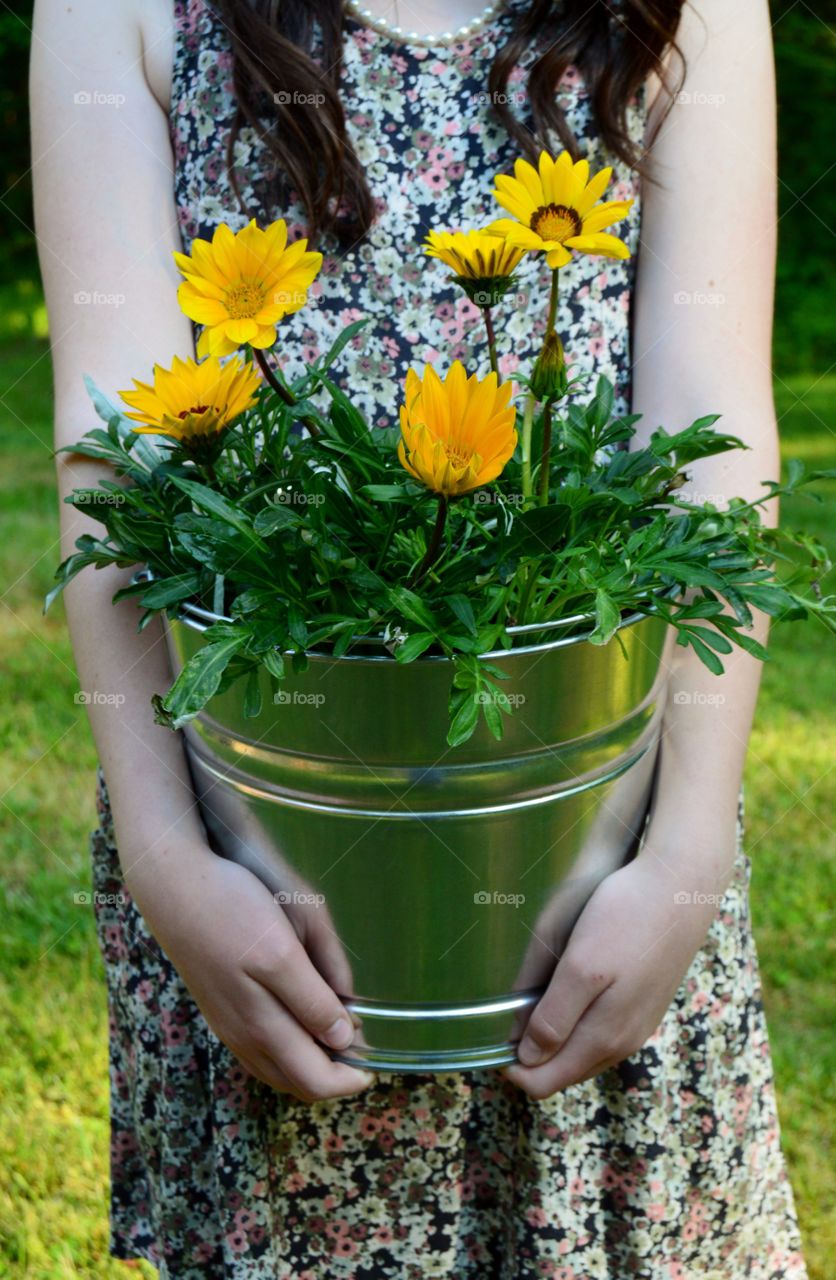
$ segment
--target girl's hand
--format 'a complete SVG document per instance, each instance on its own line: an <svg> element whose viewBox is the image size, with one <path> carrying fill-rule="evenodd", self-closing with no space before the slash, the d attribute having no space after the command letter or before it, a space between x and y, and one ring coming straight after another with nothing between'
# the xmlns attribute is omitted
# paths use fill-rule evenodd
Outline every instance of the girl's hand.
<svg viewBox="0 0 836 1280"><path fill-rule="evenodd" d="M136 857L132 874L130 853L121 853L129 888L152 933L178 971L212 1030L230 1049L251 1074L276 1089L308 1102L358 1093L373 1083L374 1075L333 1061L317 1041L342 1050L353 1040L354 1027L340 1000L312 963L308 951L332 974L340 970L331 935L325 920L320 921L312 908L302 925L304 946L286 913L263 884L248 870L214 854L207 846L178 848L158 882L142 870L142 853Z"/></svg>
<svg viewBox="0 0 836 1280"><path fill-rule="evenodd" d="M646 849L632 862L602 881L579 918L545 993L533 1010L518 1049L519 1063L504 1069L504 1074L534 1099L544 1099L574 1083L593 1077L639 1050L658 1027L695 956L718 909L733 859L725 858L726 876L713 884L711 892L682 876Z"/></svg>

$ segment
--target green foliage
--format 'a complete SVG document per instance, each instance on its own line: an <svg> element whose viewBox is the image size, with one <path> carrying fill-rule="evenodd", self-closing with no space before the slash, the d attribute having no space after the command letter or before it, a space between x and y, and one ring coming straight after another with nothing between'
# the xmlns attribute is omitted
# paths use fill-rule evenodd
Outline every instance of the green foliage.
<svg viewBox="0 0 836 1280"><path fill-rule="evenodd" d="M0 826L0 897L4 919L0 1018L0 1276L23 1280L116 1280L130 1273L108 1256L107 1213L108 1149L107 1010L91 907L74 903L74 894L90 888L86 833L94 826L93 777L96 755L83 707L76 704L72 652L60 605L42 619L39 605L49 585L57 528L54 474L51 456L50 380L44 376L45 345L29 341L0 351L0 383L7 412L0 419L0 446L9 464L0 471L4 521L0 569L6 588L0 619L0 733L4 746L0 767L4 819ZM836 1241L832 1137L836 1107L832 888L836 797L829 783L836 746L836 678L830 634L814 620L811 626L774 627L750 749L746 785L746 848L753 862L752 908L777 1085L783 1141L799 1214L810 1280L831 1280ZM824 426L836 419L836 377L792 380L776 387L784 447L812 469L834 466L833 435ZM829 503L812 503L804 490L782 499L782 518L788 527L805 526L836 551L832 516L833 482L816 484Z"/></svg>
<svg viewBox="0 0 836 1280"><path fill-rule="evenodd" d="M725 511L679 499L688 464L742 446L709 416L672 435L658 428L645 448L627 451L637 419L612 418L613 388L601 378L588 405L570 404L554 425L556 447L547 505L534 506L520 494L520 464L512 460L495 486L451 500L437 557L426 560L439 499L404 474L390 432L373 432L320 363L294 388L295 406L264 387L256 406L224 431L210 465L177 444L155 445L132 432L129 421L89 383L94 406L107 427L91 431L72 451L110 462L121 481L75 491L68 500L103 525L103 536L84 535L59 569L48 603L79 572L90 567L145 565L151 577L117 594L137 596L144 624L158 611L174 616L187 598L225 618L205 632L206 647L192 657L156 706L159 721L178 729L235 679L251 678L261 665L279 682L277 656L325 650L340 656L369 636L380 636L402 663L441 653L455 662L449 743L456 746L471 736L481 716L497 738L510 708L483 653L514 642L509 627L579 619L560 635L587 634L592 644L608 644L630 615L660 613L714 673L735 644L764 659L767 652L746 634L753 606L776 617L818 616L831 627L836 606L820 596L819 579L830 567L823 547L808 535L776 532L761 525L758 503L733 500ZM792 492L823 475L798 463L784 485L767 484L763 497ZM304 402L304 392L318 380L332 397L328 415ZM309 434L295 430L303 413ZM550 632L526 633L527 643ZM773 566L790 566L777 580Z"/></svg>

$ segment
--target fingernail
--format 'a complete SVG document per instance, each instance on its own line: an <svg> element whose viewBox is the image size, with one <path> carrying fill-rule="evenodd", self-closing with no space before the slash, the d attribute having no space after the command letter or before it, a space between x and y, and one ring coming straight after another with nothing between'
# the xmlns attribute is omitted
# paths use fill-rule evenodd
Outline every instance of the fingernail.
<svg viewBox="0 0 836 1280"><path fill-rule="evenodd" d="M537 1066L546 1061L549 1056L549 1052L536 1042L532 1037L525 1036L518 1047L517 1055L520 1062L525 1066Z"/></svg>
<svg viewBox="0 0 836 1280"><path fill-rule="evenodd" d="M351 1022L345 1017L339 1017L327 1030L323 1036L324 1041L332 1048L338 1050L346 1048L352 1041L354 1037L354 1028Z"/></svg>

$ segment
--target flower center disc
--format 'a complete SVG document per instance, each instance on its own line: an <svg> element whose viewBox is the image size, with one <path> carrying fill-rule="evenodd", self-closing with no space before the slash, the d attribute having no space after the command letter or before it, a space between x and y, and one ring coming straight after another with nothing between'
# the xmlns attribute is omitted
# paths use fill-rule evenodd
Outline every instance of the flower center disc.
<svg viewBox="0 0 836 1280"><path fill-rule="evenodd" d="M471 459L471 455L453 445L444 443L444 447L447 458L455 467L462 468L466 467Z"/></svg>
<svg viewBox="0 0 836 1280"><path fill-rule="evenodd" d="M532 230L544 240L562 242L569 238L582 234L582 220L576 211L570 207L553 203L539 207L532 216L530 225Z"/></svg>
<svg viewBox="0 0 836 1280"><path fill-rule="evenodd" d="M227 290L225 294L225 304L230 317L234 319L252 319L262 307L264 295L261 287L250 282L241 281Z"/></svg>

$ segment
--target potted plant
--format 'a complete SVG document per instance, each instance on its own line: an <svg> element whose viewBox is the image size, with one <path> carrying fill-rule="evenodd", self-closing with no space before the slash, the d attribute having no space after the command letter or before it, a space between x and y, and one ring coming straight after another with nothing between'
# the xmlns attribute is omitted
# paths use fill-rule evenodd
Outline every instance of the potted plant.
<svg viewBox="0 0 836 1280"><path fill-rule="evenodd" d="M827 556L814 540L763 526L762 503L821 476L793 465L787 484L768 483L759 502L732 501L722 510L681 497L689 463L742 445L707 416L673 435L659 428L644 448L629 449L637 417L615 414L613 386L570 374L556 327L559 271L575 252L626 256L626 246L605 229L628 214L630 202L601 202L610 171L589 178L587 163L543 153L537 170L521 160L493 193L511 215L480 230L429 233L426 251L449 268L483 316L491 372L409 370L398 430L372 430L332 375L346 342L361 341L362 320L347 326L331 349L290 386L270 355L282 317L302 306L322 259L301 240L288 246L284 221L234 233L225 226L178 258L181 307L202 329L196 360L178 360L122 394L126 415L87 381L104 428L90 431L72 451L109 461L120 477L67 499L103 524L102 537L84 536L58 571L54 595L87 565L141 566L132 584L113 597L138 599L143 622L165 614L175 679L155 700L158 719L183 731L204 820L217 852L243 863L271 887L321 971L354 1015L358 1036L342 1059L381 1068L446 1070L511 1062L515 1027L548 980L559 947L597 883L634 853L648 815L664 690L666 645L687 644L716 673L735 644L764 659L767 653L749 634L753 607L779 618L817 614L832 628L833 605L817 591ZM493 321L524 254L543 252L551 273L545 341L530 373L503 383L497 363Z"/></svg>

